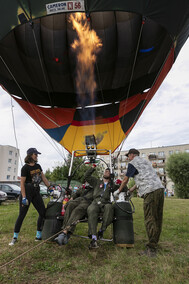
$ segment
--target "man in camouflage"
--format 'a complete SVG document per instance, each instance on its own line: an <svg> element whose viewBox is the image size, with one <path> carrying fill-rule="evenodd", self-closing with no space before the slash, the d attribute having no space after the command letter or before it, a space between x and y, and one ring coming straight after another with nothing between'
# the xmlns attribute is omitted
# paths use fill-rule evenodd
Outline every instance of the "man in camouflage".
<svg viewBox="0 0 189 284"><path fill-rule="evenodd" d="M130 177L133 177L135 181L135 185L131 188L130 187L130 192L134 191L137 187L139 196L144 199L143 210L144 208L144 217L146 230L148 237L148 242L145 250L139 254L146 255L151 257L155 257L158 243L162 228L163 213L164 195L164 188L157 174L153 168L150 162L143 158L139 157L139 151L135 149L130 149L126 155L130 160L126 174L119 189L115 193L114 191L114 196L118 195L122 191L124 187L128 182Z"/></svg>
<svg viewBox="0 0 189 284"><path fill-rule="evenodd" d="M93 199L94 199L90 206L89 206L87 210L88 218L88 227L89 231L88 234L92 239L92 240L89 246L89 249L94 249L98 248L97 239L98 238L99 239L103 237L103 234L107 227L112 223L113 219L114 212L113 207L110 201L110 196L112 191L115 191L118 187L111 180L110 170L108 167L105 171L102 180L96 178L96 177L92 176L92 174L95 170L96 165L94 165L86 172L85 177L86 181L94 188ZM102 213L102 226L98 233L97 232L98 219L99 213Z"/></svg>
<svg viewBox="0 0 189 284"><path fill-rule="evenodd" d="M70 237L73 233L75 229L77 222L77 221L82 219L86 216L88 207L91 203L93 199L93 189L86 181L85 184L78 189L72 196L71 198L65 206L65 212L63 226L63 233L60 234L55 240L59 245L63 245L67 244Z"/></svg>

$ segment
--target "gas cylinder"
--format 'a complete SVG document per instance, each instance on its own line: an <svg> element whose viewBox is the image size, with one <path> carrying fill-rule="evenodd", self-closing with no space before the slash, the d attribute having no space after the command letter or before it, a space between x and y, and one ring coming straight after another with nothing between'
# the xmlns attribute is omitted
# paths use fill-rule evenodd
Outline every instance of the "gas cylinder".
<svg viewBox="0 0 189 284"><path fill-rule="evenodd" d="M120 201L116 201L113 206L114 206L114 212L113 231L113 239L116 246L130 248L134 247L134 237L133 222L132 209L131 205L129 201L125 201L120 195Z"/></svg>
<svg viewBox="0 0 189 284"><path fill-rule="evenodd" d="M50 201L47 206L46 211L45 219L43 228L42 233L42 239L44 240L48 239L60 231L63 224L63 218L59 218L59 217L61 214L62 206L62 202L58 202ZM53 241L56 236L49 240L52 241Z"/></svg>

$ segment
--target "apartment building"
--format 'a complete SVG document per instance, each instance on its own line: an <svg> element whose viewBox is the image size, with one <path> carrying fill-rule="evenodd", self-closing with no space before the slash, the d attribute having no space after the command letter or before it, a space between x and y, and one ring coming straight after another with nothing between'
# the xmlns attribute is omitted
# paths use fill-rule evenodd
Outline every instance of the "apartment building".
<svg viewBox="0 0 189 284"><path fill-rule="evenodd" d="M0 179L1 183L3 181L9 182L7 181L17 181L18 171L19 153L19 149L16 148L12 146L6 145L0 145L0 155L1 159L0 168Z"/></svg>
<svg viewBox="0 0 189 284"><path fill-rule="evenodd" d="M149 148L140 149L136 149L140 151L140 156L144 158L149 160L159 176L166 189L170 192L174 192L174 183L169 178L166 173L165 168L166 161L170 155L174 153L185 152L189 152L189 144L185 144L181 145L166 146ZM129 161L127 157L124 155L129 151L127 150L125 151L121 151L119 157L114 159L114 169L115 177L120 179L124 179L123 178L126 172L128 163ZM109 160L108 157L105 157L105 160L108 164Z"/></svg>

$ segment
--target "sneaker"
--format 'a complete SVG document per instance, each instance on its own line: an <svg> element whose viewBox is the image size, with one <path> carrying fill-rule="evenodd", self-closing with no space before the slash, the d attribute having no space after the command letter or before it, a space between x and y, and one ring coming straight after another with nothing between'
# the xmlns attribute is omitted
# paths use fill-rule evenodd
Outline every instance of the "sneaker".
<svg viewBox="0 0 189 284"><path fill-rule="evenodd" d="M9 246L13 246L17 241L17 238L13 238L11 242L10 241Z"/></svg>
<svg viewBox="0 0 189 284"><path fill-rule="evenodd" d="M35 240L36 241L41 241L43 239L41 238L36 237Z"/></svg>
<svg viewBox="0 0 189 284"><path fill-rule="evenodd" d="M61 246L62 245L66 245L68 243L68 239L69 239L68 235L64 233L60 233L62 234L58 234L60 235L53 240L56 242Z"/></svg>
<svg viewBox="0 0 189 284"><path fill-rule="evenodd" d="M95 249L99 248L99 247L96 240L94 239L93 238L89 245L89 249Z"/></svg>

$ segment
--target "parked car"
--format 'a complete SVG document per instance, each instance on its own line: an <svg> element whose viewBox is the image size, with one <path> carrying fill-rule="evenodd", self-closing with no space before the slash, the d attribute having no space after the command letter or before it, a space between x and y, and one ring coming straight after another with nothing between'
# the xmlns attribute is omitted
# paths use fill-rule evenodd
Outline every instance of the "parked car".
<svg viewBox="0 0 189 284"><path fill-rule="evenodd" d="M49 193L46 186L42 184L40 184L40 193L43 198L47 198L49 195Z"/></svg>
<svg viewBox="0 0 189 284"><path fill-rule="evenodd" d="M0 205L3 201L7 200L7 194L5 192L1 191L0 192Z"/></svg>
<svg viewBox="0 0 189 284"><path fill-rule="evenodd" d="M13 200L18 198L21 192L21 190L19 186L14 184L2 183L0 185L0 190L6 193L8 198L8 199L12 199Z"/></svg>

